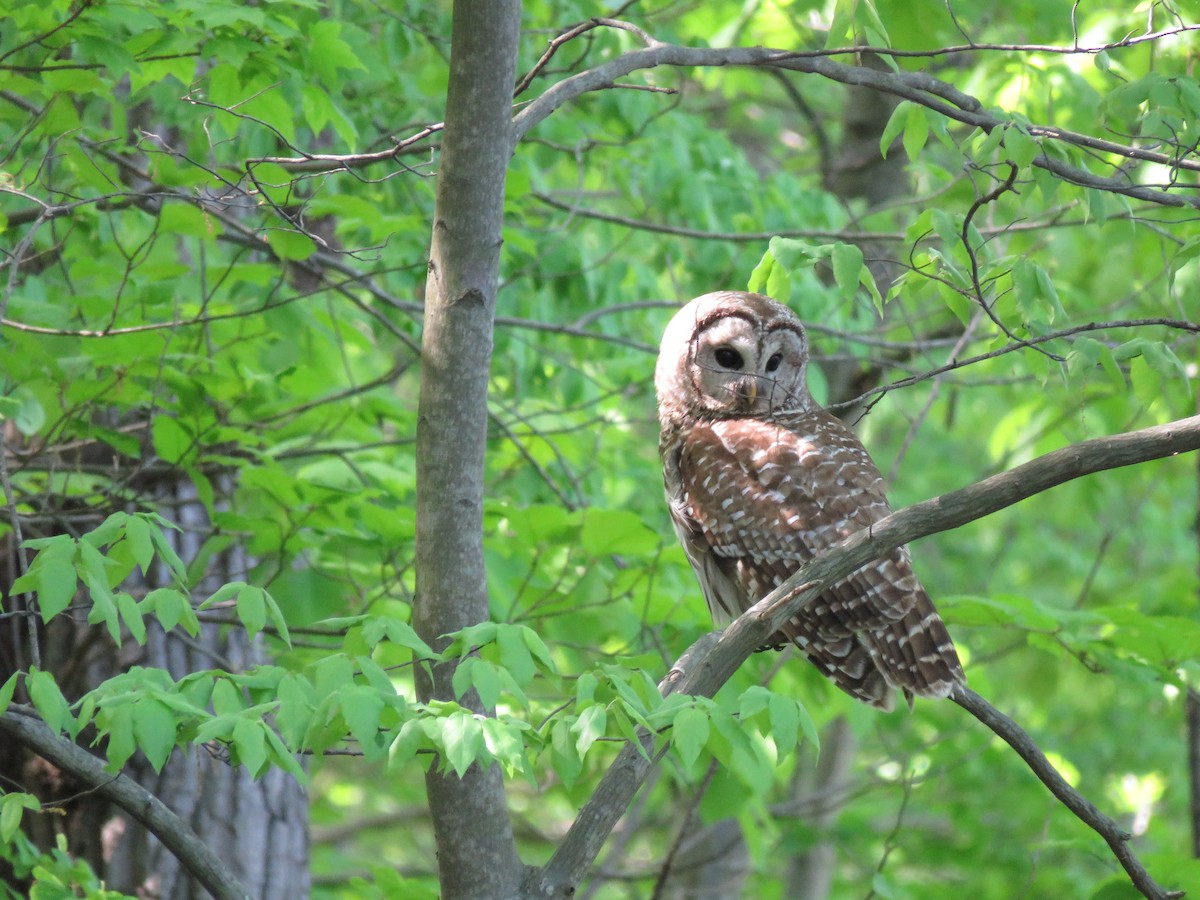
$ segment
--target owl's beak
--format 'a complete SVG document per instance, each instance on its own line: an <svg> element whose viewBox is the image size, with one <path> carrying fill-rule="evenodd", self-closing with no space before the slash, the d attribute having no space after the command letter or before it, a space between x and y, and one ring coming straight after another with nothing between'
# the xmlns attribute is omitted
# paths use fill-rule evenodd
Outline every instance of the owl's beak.
<svg viewBox="0 0 1200 900"><path fill-rule="evenodd" d="M758 379L753 376L749 376L738 380L733 388L733 392L737 402L740 407L745 410L750 410L754 407L758 392Z"/></svg>

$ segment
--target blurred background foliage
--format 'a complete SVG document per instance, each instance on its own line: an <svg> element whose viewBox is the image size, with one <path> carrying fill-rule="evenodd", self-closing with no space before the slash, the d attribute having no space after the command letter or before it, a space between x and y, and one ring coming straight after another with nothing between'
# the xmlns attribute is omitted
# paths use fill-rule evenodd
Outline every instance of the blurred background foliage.
<svg viewBox="0 0 1200 900"><path fill-rule="evenodd" d="M499 702L500 724L485 736L416 703L410 674L415 424L420 316L449 53L449 4L409 2L37 2L12 4L0 44L0 219L4 251L0 383L8 466L7 537L80 536L115 511L155 510L162 485L188 483L207 511L181 592L212 571L268 591L219 597L271 658L252 674L288 748L309 754L314 897L436 896L436 871L419 767L434 748L453 760L501 759L526 862L542 862L634 722L655 714L648 686L711 624L661 501L652 372L658 338L673 309L697 293L758 283L810 322L822 396L852 419L890 482L896 507L937 495L1074 441L1185 417L1195 412L1196 330L1199 271L1195 206L1173 207L1064 183L1030 164L1040 151L1196 201L1196 174L1032 136L1030 122L1195 158L1200 107L1193 5L898 2L526 3L519 73L529 72L555 36L593 15L616 15L663 41L695 46L966 48L894 61L950 82L1011 124L988 134L815 76L744 69L652 69L573 102L531 130L512 158L492 377L486 542L493 621L520 627L475 637L486 646L468 678ZM825 892L810 897L1126 897L1114 860L992 736L950 704L919 702L913 714L877 715L834 692L803 662L760 653L709 706L632 809L585 894L603 896L706 896L689 877L757 898L794 896L820 855ZM1150 870L1165 886L1200 887L1190 850L1185 695L1198 673L1196 460L1179 458L1086 478L914 547L917 568L956 636L972 687L1024 724L1074 785L1129 827ZM642 45L638 33L598 26L563 44L515 101L518 109L558 80ZM265 738L220 729L219 673L197 694L203 714L171 707L166 748L215 734L241 763L282 764L253 751ZM163 602L105 614L88 581L68 613L137 643L137 627L171 627ZM1183 27L1178 33L1102 52L1060 52ZM692 849L708 846L735 871L725 884ZM788 723L823 736L819 763L813 740L786 741ZM758 685L804 709L758 706ZM349 167L321 161L320 154L378 154ZM54 672L70 702L103 688L76 686ZM116 655L112 638L99 638L85 652ZM871 272L883 306L858 279ZM1012 189L977 205L1010 176Z"/></svg>

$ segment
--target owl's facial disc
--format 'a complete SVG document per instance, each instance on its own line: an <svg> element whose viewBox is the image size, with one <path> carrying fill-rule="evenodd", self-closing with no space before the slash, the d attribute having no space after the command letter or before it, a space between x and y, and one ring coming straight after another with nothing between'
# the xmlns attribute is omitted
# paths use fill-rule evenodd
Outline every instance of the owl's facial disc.
<svg viewBox="0 0 1200 900"><path fill-rule="evenodd" d="M695 366L693 372L697 379L696 387L704 403L722 412L743 415L752 412L761 389L758 383L759 374L760 336L754 324L738 314L718 317L698 331L693 349Z"/></svg>
<svg viewBox="0 0 1200 900"><path fill-rule="evenodd" d="M802 331L792 327L766 327L739 314L726 314L701 325L695 337L694 353L696 388L704 405L713 411L741 416L770 413L781 408L795 408L804 393L798 389L802 384L806 354L806 345Z"/></svg>

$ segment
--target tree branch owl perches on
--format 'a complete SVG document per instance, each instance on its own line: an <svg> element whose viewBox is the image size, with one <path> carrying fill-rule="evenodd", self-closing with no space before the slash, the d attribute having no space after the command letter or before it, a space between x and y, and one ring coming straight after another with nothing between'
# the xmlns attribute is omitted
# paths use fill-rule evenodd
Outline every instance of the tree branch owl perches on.
<svg viewBox="0 0 1200 900"><path fill-rule="evenodd" d="M664 480L671 517L716 623L723 625L751 607L805 563L847 537L891 513L879 471L853 432L815 403L806 385L808 346L804 328L790 309L759 294L723 291L697 297L675 315L664 332L656 372ZM903 546L842 580L785 624L769 645L795 644L822 673L851 696L882 709L894 707L894 689L901 689L911 706L913 695L944 697L965 680L953 643L935 607L912 570L908 549Z"/></svg>

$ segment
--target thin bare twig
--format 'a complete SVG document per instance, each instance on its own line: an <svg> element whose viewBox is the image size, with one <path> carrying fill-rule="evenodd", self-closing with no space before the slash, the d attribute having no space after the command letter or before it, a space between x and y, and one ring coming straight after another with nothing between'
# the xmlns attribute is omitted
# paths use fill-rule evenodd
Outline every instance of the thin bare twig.
<svg viewBox="0 0 1200 900"><path fill-rule="evenodd" d="M1119 827L1113 819L1100 811L1095 805L1072 787L1053 766L1033 740L1017 723L996 709L983 697L960 685L949 698L967 711L1012 747L1027 764L1036 776L1065 807L1104 839L1136 888L1146 897L1152 900L1170 900L1184 896L1183 891L1166 891L1153 880L1129 847L1130 835Z"/></svg>

